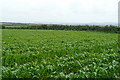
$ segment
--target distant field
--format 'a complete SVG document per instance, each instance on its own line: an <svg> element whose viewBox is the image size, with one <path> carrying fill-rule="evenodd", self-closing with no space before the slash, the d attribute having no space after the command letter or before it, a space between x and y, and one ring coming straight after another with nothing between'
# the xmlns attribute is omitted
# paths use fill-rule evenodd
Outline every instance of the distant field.
<svg viewBox="0 0 120 80"><path fill-rule="evenodd" d="M2 77L5 78L119 78L120 75L118 71L119 71L119 65L120 67L119 61L118 44L118 34L116 33L105 33L99 32L79 31L74 31L54 30L26 30L4 29L3 32L3 37L2 35L3 40L2 45L3 45L2 54L2 62L3 68L2 66L3 73Z"/></svg>

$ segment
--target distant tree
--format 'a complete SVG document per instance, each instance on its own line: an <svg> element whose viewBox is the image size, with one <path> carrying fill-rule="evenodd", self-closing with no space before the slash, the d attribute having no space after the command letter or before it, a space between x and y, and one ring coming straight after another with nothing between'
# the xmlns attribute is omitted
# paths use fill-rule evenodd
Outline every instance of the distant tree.
<svg viewBox="0 0 120 80"><path fill-rule="evenodd" d="M1 27L0 25L0 29L5 29L5 26L3 24Z"/></svg>

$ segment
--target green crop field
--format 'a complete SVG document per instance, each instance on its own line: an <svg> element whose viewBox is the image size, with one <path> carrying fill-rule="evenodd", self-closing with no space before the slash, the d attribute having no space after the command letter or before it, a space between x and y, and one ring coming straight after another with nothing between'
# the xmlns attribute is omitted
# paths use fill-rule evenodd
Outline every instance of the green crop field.
<svg viewBox="0 0 120 80"><path fill-rule="evenodd" d="M2 77L5 78L119 78L120 74L119 73L119 65L120 67L119 60L120 56L118 52L119 48L118 47L118 34L116 33L106 33L100 32L80 31L75 31L55 30L25 30L19 29L21 30L9 29L3 29L3 33L2 38L3 38L2 43L3 47L2 48Z"/></svg>

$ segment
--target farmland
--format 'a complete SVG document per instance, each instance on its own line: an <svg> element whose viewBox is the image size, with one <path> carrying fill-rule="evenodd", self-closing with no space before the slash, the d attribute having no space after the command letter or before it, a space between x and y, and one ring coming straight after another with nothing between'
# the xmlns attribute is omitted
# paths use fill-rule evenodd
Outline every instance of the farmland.
<svg viewBox="0 0 120 80"><path fill-rule="evenodd" d="M120 67L119 60L119 56L118 49L119 51L118 44L118 34L116 33L93 32L87 31L75 31L55 30L41 30L11 29L3 29L2 42L3 47L2 48L2 77L5 78L119 78L120 74L119 73L119 65Z"/></svg>

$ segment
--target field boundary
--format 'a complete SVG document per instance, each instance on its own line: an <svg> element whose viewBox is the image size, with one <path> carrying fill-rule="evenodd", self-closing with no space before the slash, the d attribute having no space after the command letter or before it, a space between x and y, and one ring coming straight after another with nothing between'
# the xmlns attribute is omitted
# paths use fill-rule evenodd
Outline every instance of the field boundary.
<svg viewBox="0 0 120 80"><path fill-rule="evenodd" d="M60 25L46 24L42 24L38 25L34 25L22 26L11 26L13 27L9 26L11 27L4 25L2 25L2 29L36 29L40 30L38 29L43 30L66 30L81 31L96 31L101 32L114 33L118 33L120 31L120 27L116 26L108 25L104 26L90 25Z"/></svg>

